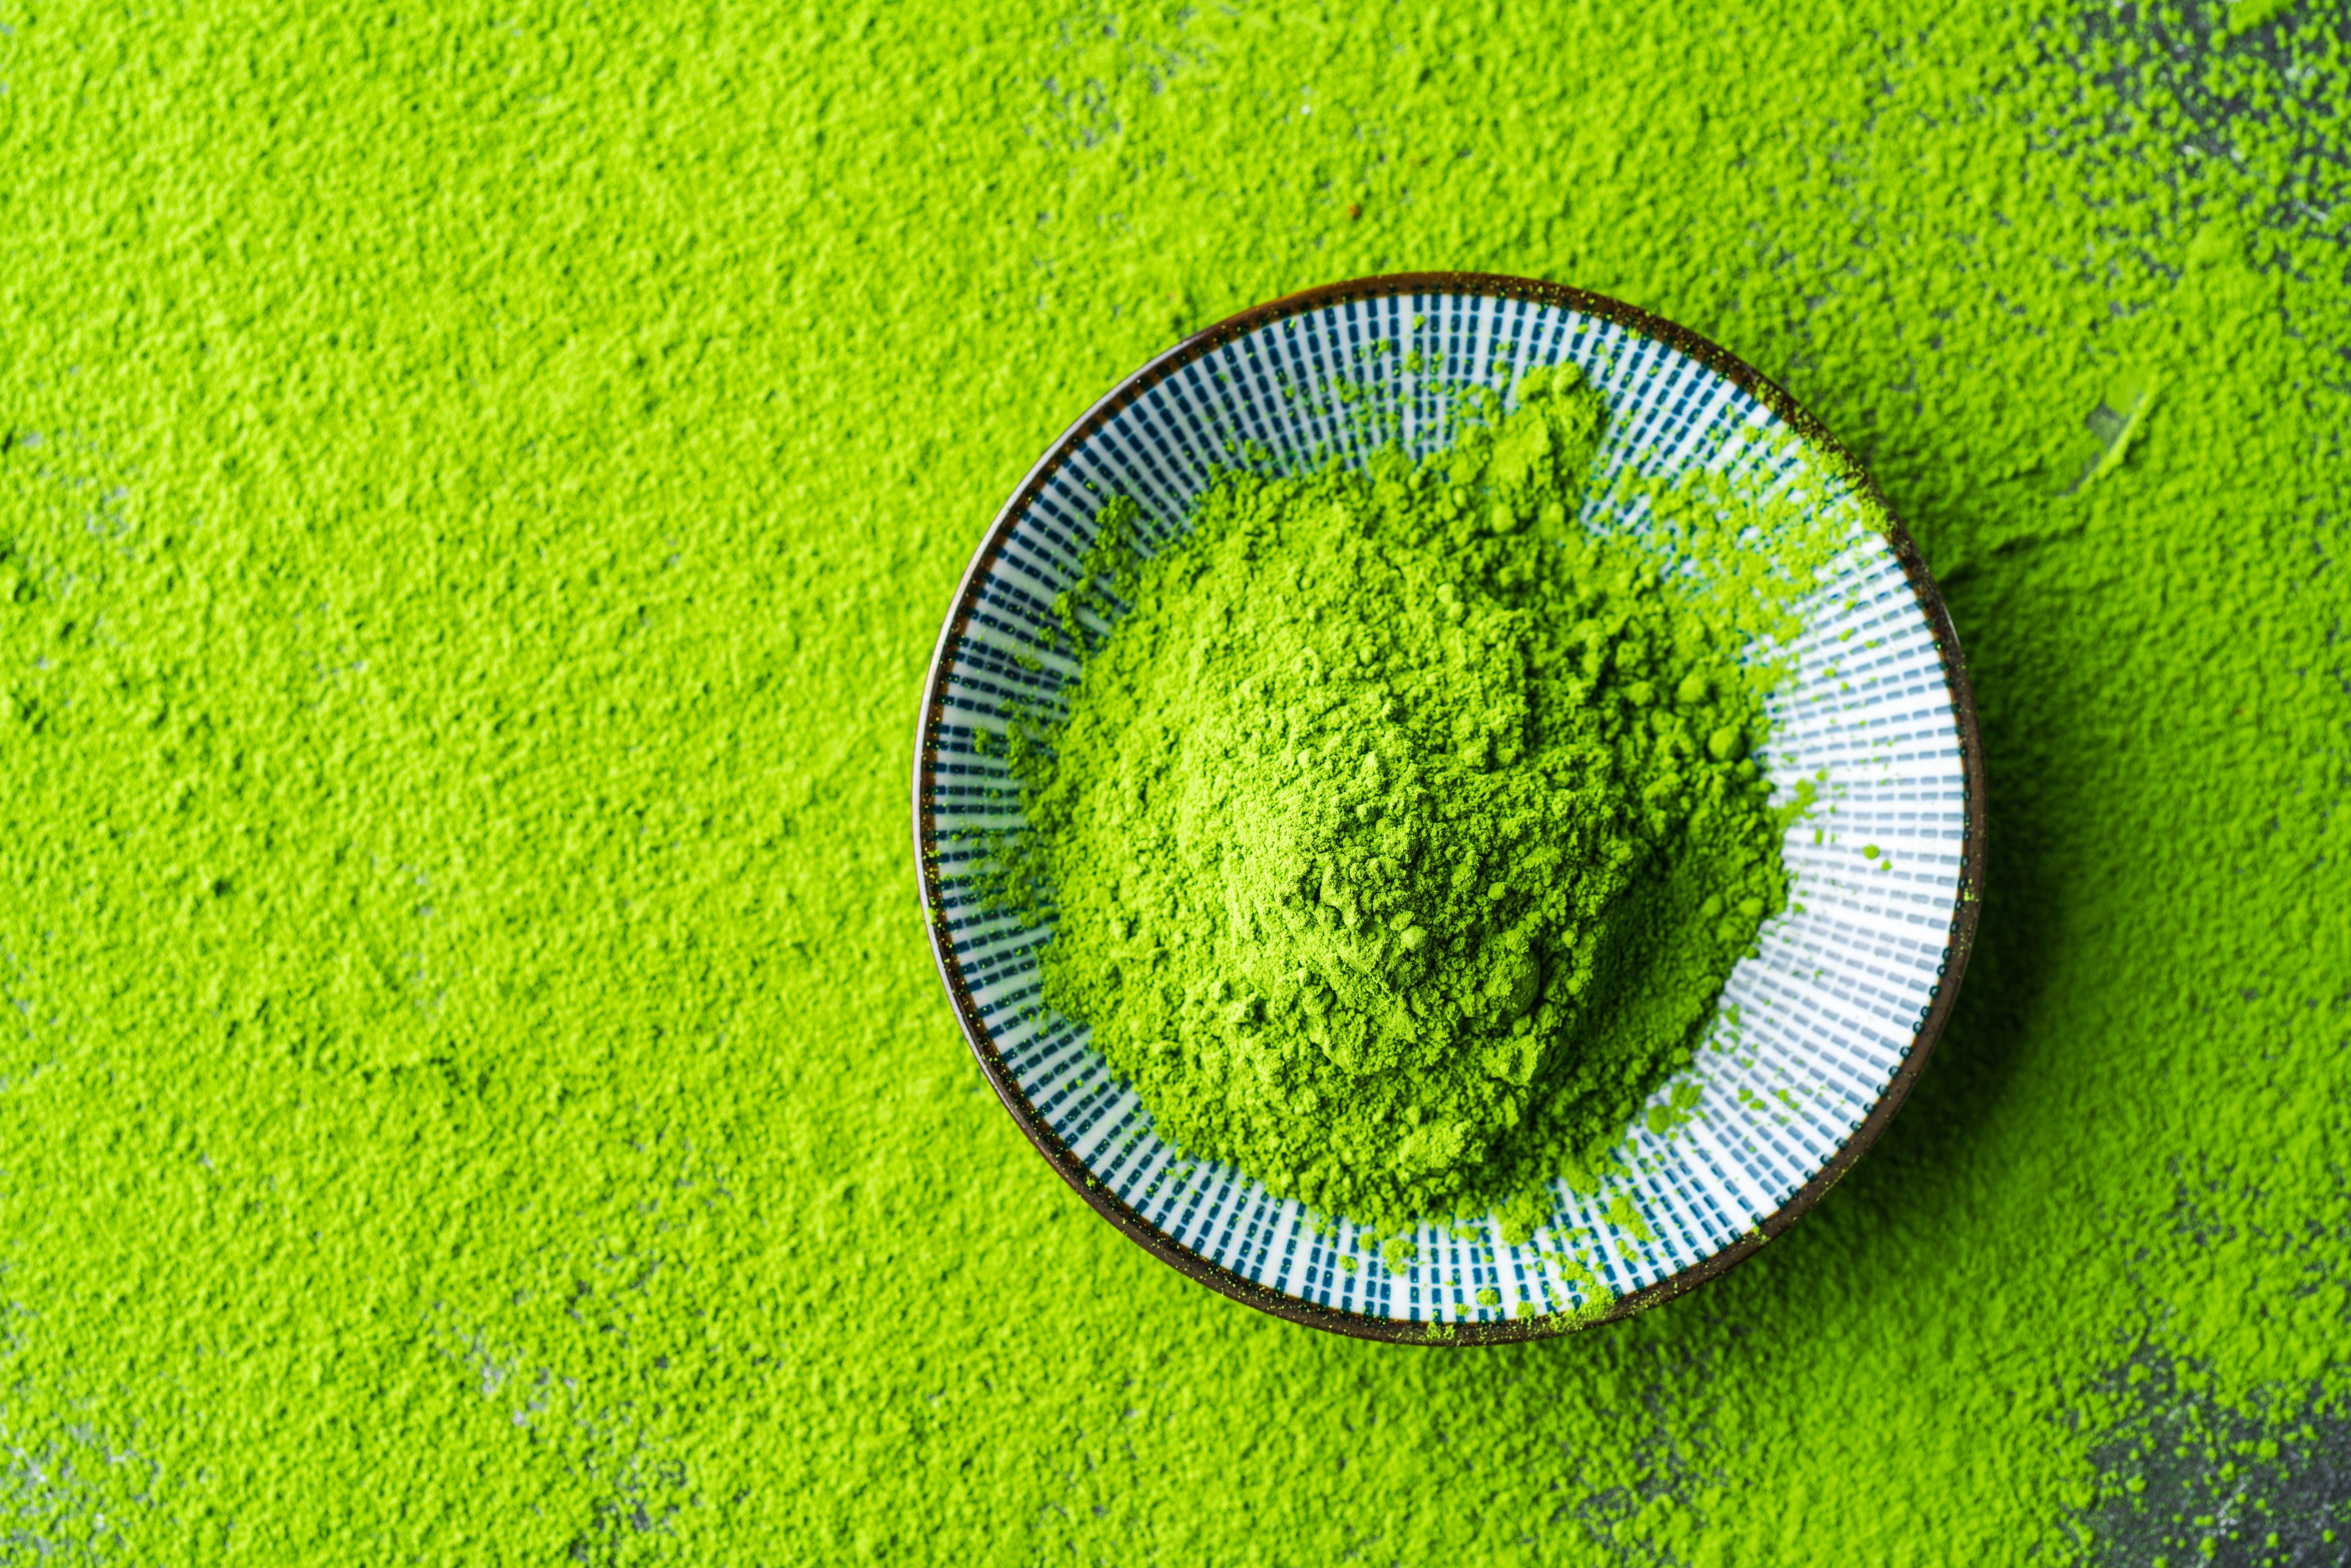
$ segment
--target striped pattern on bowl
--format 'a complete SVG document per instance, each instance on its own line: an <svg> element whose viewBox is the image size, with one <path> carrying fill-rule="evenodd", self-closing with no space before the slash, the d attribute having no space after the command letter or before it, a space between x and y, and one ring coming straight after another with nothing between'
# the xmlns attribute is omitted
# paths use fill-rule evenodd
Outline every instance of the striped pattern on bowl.
<svg viewBox="0 0 2351 1568"><path fill-rule="evenodd" d="M1705 340L1612 300L1547 284L1466 275L1415 275L1333 286L1262 306L1197 335L1130 376L1057 443L1000 513L967 571L938 643L922 708L914 786L916 852L935 957L971 1045L1021 1129L1096 1209L1155 1254L1200 1281L1282 1316L1371 1337L1479 1342L1530 1337L1621 1316L1715 1275L1792 1224L1871 1142L1907 1092L1949 1011L1974 928L1983 853L1981 762L1956 637L1916 550L1846 453L1779 388ZM1232 1167L1188 1159L1155 1135L1148 1111L1089 1046L1086 1029L1043 1006L1037 956L1050 930L982 910L971 891L982 832L1019 827L1018 795L998 747L984 755L974 737L1003 729L1011 704L1053 712L1071 661L1039 643L1055 597L1076 579L1099 506L1117 493L1140 503L1149 540L1180 533L1192 498L1221 466L1284 473L1399 441L1416 455L1444 447L1466 387L1510 388L1524 370L1568 360L1581 365L1611 406L1602 465L1671 475L1693 464L1740 468L1852 527L1832 581L1809 598L1760 760L1784 800L1801 778L1823 779L1821 802L1786 835L1792 903L1733 973L1698 1058L1644 1107L1593 1192L1554 1182L1550 1222L1511 1246L1496 1221L1422 1229L1410 1267L1384 1268L1375 1239L1343 1216L1320 1221ZM1595 486L1585 519L1596 528L1639 528Z"/></svg>

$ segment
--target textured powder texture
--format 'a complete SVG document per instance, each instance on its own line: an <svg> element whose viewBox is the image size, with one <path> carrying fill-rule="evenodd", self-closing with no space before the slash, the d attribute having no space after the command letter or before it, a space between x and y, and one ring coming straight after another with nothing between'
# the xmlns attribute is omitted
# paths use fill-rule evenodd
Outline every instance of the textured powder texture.
<svg viewBox="0 0 2351 1568"><path fill-rule="evenodd" d="M1392 448L1366 466L1277 481L1236 475L1209 488L1184 540L1145 562L1133 560L1117 501L1095 550L1129 612L1087 658L1065 721L1022 752L1037 901L1060 920L1043 963L1046 1000L1081 1021L1179 1148L1235 1164L1283 1195L1392 1230L1488 1202L1547 1215L1546 1180L1593 1166L1662 1075L1685 1062L1732 965L1786 898L1771 788L1746 754L1766 668L1742 669L1738 635L1707 611L1704 587L1660 572L1648 549L1586 531L1579 517L1603 423L1602 401L1573 370L1526 375L1508 417L1475 423L1417 467Z"/></svg>
<svg viewBox="0 0 2351 1568"><path fill-rule="evenodd" d="M2340 1560L2351 1140L2351 693L2346 690L2346 56L2340 7L2302 4L1315 6L612 8L0 5L0 1556L118 1562L1899 1563ZM1886 1137L1802 1223L1722 1281L1599 1333L1462 1354L1361 1343L1283 1324L1191 1285L1092 1217L989 1096L938 989L909 863L906 782L924 666L973 544L1040 453L1102 391L1184 331L1293 287L1431 267L1534 274L1624 297L1717 339L1784 383L1867 461L1946 589L1980 703L1992 835L1981 936L1951 1028Z"/></svg>

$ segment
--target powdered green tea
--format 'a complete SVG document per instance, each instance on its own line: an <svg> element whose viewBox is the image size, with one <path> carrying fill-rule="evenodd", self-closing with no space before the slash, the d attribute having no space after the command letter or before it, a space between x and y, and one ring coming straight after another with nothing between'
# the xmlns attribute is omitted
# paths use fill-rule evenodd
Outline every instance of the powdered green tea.
<svg viewBox="0 0 2351 1568"><path fill-rule="evenodd" d="M1190 1154L1230 1161L1283 1195L1390 1229L1489 1202L1547 1214L1544 1181L1594 1163L1662 1076L1687 1061L1732 964L1786 897L1770 789L1751 758L1763 671L1741 665L1741 640L1690 578L1660 572L1654 554L1582 520L1605 405L1572 366L1526 376L1519 407L1416 465L1399 449L1289 478L1230 473L1200 497L1188 536L1146 560L1128 542L1132 502L1109 503L1093 563L1130 610L1087 656L1063 722L1020 752L1031 839L1009 845L1020 891L1059 922L1043 960L1047 1001L1092 1027L1095 1044L1137 1087L1163 1134Z"/></svg>

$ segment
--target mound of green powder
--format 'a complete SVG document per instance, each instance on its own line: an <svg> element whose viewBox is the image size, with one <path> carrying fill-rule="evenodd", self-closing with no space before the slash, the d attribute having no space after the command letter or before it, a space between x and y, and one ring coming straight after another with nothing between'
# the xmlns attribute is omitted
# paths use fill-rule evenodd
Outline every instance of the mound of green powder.
<svg viewBox="0 0 2351 1568"><path fill-rule="evenodd" d="M1647 552L1576 521L1604 419L1602 400L1572 366L1526 376L1520 408L1416 465L1393 447L1364 465L1282 478L1228 474L1202 496L1187 536L1145 562L1130 554L1131 503L1112 502L1095 553L1131 607L1088 659L1048 747L1021 748L1039 891L1050 888L1060 925L1043 961L1048 1002L1093 1027L1095 1040L1181 1148L1238 1166L1316 1208L1394 1227L1531 1190L1613 1145L1661 1076L1686 1061L1732 966L1786 894L1769 786L1746 753L1761 720L1736 632Z"/></svg>

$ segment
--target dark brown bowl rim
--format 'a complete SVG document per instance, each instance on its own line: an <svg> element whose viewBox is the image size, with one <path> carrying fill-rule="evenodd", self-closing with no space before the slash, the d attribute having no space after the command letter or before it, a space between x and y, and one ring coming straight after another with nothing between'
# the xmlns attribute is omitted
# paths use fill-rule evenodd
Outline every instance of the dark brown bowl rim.
<svg viewBox="0 0 2351 1568"><path fill-rule="evenodd" d="M1276 1317L1352 1336L1382 1341L1462 1345L1527 1341L1616 1321L1716 1279L1782 1234L1813 1207L1872 1145L1907 1098L1950 1014L1976 935L1985 862L1984 779L1979 727L1958 639L1943 601L1913 540L1861 462L1784 389L1710 340L1635 307L1576 287L1501 275L1436 272L1387 275L1328 284L1259 304L1196 332L1125 377L1064 432L1002 507L960 580L926 673L913 769L913 820L915 864L935 962L969 1046L999 1098L1033 1145L1082 1199L1129 1239L1189 1279ZM1606 319L1669 345L1738 385L1843 467L1884 520L1885 534L1931 622L1961 745L1967 813L1958 904L1948 936L1944 973L1908 1052L1870 1113L1811 1181L1732 1245L1587 1317L1563 1314L1437 1325L1333 1310L1260 1285L1177 1244L1095 1180L1014 1082L978 1014L939 919L942 893L927 778L935 757L932 737L946 719L944 676L974 609L973 591L1050 475L1108 423L1169 374L1228 341L1275 322L1334 304L1398 296L1486 296L1563 308Z"/></svg>

